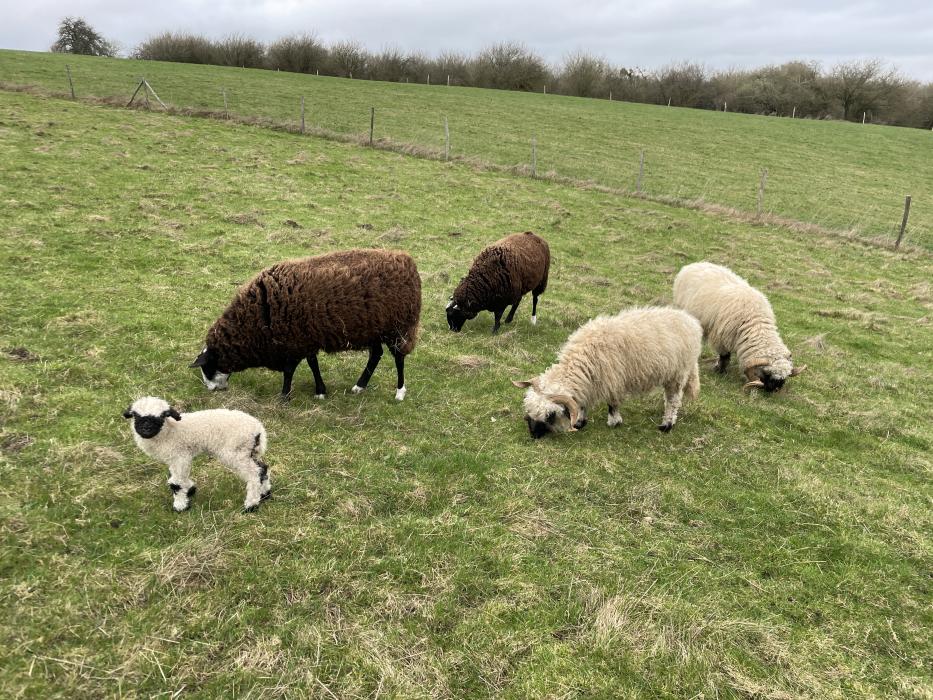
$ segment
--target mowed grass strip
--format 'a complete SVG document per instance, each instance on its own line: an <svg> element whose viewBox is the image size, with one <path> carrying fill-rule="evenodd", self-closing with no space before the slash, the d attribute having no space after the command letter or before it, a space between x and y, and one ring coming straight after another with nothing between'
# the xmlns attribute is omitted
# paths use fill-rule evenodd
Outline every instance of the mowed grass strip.
<svg viewBox="0 0 933 700"><path fill-rule="evenodd" d="M164 101L177 107L224 113L224 90L231 115L259 117L299 126L301 97L305 97L307 126L368 138L371 108L375 107L375 139L416 146L415 151L443 154L445 116L449 120L452 155L530 172L532 139L536 139L537 171L634 191L641 152L645 151L644 191L650 196L700 200L755 213L762 170L768 170L764 212L893 243L902 219L905 194L914 197L907 242L933 249L933 164L930 133L922 130L803 119L776 118L518 92L352 80L259 70L9 51L0 51L0 81L5 84L34 85L64 93L69 89L64 65L70 65L78 96L119 97L124 104L144 75Z"/></svg>
<svg viewBox="0 0 933 700"><path fill-rule="evenodd" d="M928 697L930 692L931 368L933 293L929 260L834 239L724 222L701 213L239 125L130 112L0 92L0 456L0 694L34 697L149 696L180 691L199 695L357 697ZM770 294L787 344L810 369L777 396L745 395L736 371L719 378L704 365L701 393L669 436L659 433L660 393L624 403L622 427L608 430L603 406L578 434L532 442L522 419L521 394L508 383L543 371L569 333L590 317L636 304L664 303L679 266L702 258L728 264ZM421 339L408 364L408 399L395 403L390 362L379 367L365 395L348 393L366 359L361 352L321 358L331 396L315 401L310 372L302 367L290 406L277 403L280 375L257 369L232 376L229 393L208 394L187 364L238 284L272 261L354 246L402 247L416 258L425 285ZM215 462L200 460L192 473L200 489L190 512L173 514L165 469L135 449L121 412L133 397L152 392L185 409L236 407L258 416L269 429L274 497L255 514L240 514L244 485ZM535 328L527 304L497 338L485 313L456 335L447 332L443 305L477 250L507 231L536 230L550 242L554 262Z"/></svg>

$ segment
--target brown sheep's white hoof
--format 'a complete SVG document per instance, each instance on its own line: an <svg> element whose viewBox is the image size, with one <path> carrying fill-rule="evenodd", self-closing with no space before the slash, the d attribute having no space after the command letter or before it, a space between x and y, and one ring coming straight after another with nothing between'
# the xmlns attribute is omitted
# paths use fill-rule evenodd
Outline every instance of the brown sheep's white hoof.
<svg viewBox="0 0 933 700"><path fill-rule="evenodd" d="M403 401L406 395L407 391L406 387L404 386L398 389L397 389L395 397L397 401Z"/></svg>
<svg viewBox="0 0 933 700"><path fill-rule="evenodd" d="M357 394L361 393L366 390L364 389L366 388L355 385L350 389L353 394Z"/></svg>

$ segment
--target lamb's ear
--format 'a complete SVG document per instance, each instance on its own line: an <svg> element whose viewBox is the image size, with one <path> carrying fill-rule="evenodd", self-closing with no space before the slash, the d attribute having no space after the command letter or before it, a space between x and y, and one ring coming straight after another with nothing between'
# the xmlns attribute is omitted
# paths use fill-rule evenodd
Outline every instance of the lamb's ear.
<svg viewBox="0 0 933 700"><path fill-rule="evenodd" d="M527 388L533 386L533 380L528 380L518 381L512 380L512 385L518 388Z"/></svg>
<svg viewBox="0 0 933 700"><path fill-rule="evenodd" d="M807 365L801 365L801 366L793 368L789 376L793 377L798 375L802 373L807 369Z"/></svg>
<svg viewBox="0 0 933 700"><path fill-rule="evenodd" d="M201 367L208 363L208 350L205 348L189 366L189 368Z"/></svg>
<svg viewBox="0 0 933 700"><path fill-rule="evenodd" d="M133 417L133 414L130 406L129 408L125 409L122 415L125 419L129 419Z"/></svg>
<svg viewBox="0 0 933 700"><path fill-rule="evenodd" d="M181 416L174 408L170 408L167 413L168 417L170 417L177 421L181 421Z"/></svg>

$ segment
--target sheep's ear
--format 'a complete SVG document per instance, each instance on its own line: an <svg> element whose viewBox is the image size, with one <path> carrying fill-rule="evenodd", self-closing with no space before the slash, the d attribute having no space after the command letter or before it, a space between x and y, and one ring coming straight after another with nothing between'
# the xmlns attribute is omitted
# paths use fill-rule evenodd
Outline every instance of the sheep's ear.
<svg viewBox="0 0 933 700"><path fill-rule="evenodd" d="M793 377L798 375L802 373L807 369L807 365L801 365L801 366L793 368L789 376Z"/></svg>
<svg viewBox="0 0 933 700"><path fill-rule="evenodd" d="M181 421L181 415L174 408L170 408L168 411L167 415L177 421Z"/></svg>
<svg viewBox="0 0 933 700"><path fill-rule="evenodd" d="M208 352L205 348L189 366L189 368L202 367L208 362Z"/></svg>
<svg viewBox="0 0 933 700"><path fill-rule="evenodd" d="M128 408L124 410L123 414L122 414L125 419L129 419L133 417L133 413L130 406Z"/></svg>
<svg viewBox="0 0 933 700"><path fill-rule="evenodd" d="M533 380L516 381L512 380L512 385L518 388L527 388L532 386Z"/></svg>

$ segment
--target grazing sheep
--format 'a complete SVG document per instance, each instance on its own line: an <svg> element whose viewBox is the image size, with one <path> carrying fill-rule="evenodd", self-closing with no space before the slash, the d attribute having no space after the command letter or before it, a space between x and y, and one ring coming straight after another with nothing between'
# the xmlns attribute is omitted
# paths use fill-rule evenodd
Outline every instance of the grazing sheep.
<svg viewBox="0 0 933 700"><path fill-rule="evenodd" d="M317 360L318 351L333 352L369 349L368 363L351 391L358 393L365 389L383 354L382 344L386 345L395 359L398 379L396 397L399 402L405 398L404 358L414 349L421 307L421 282L413 259L405 252L378 250L350 250L278 263L262 271L242 287L208 333L204 349L191 365L201 369L203 383L209 390L226 389L230 373L256 367L264 367L284 373L282 399L288 399L295 370L305 358L314 374L316 398L323 398L327 394Z"/></svg>
<svg viewBox="0 0 933 700"><path fill-rule="evenodd" d="M449 329L459 333L466 320L473 319L480 311L488 310L494 313L493 335L500 329L500 321L506 307L512 305L505 322L511 323L523 295L531 290L533 296L532 325L536 324L537 318L536 313L538 298L546 290L550 263L549 247L545 240L531 232L510 235L488 246L479 253L466 277L461 280L450 299L446 309Z"/></svg>
<svg viewBox="0 0 933 700"><path fill-rule="evenodd" d="M699 323L689 314L673 308L649 307L624 311L615 316L601 316L586 323L571 335L559 353L558 362L534 379L512 383L527 390L524 401L525 417L532 438L537 439L551 432L575 431L586 425L586 411L599 402L608 402L608 426L613 427L623 422L617 408L626 396L647 392L656 387L664 387L665 411L659 430L668 433L676 422L683 397L694 399L699 393L698 359L702 343L702 330Z"/></svg>
<svg viewBox="0 0 933 700"><path fill-rule="evenodd" d="M167 464L170 470L168 483L173 495L173 509L178 512L186 511L196 490L195 483L190 478L191 461L199 454L209 453L237 474L246 482L247 488L244 507L247 512L254 511L271 492L268 466L260 459L267 446L266 432L262 424L254 417L243 412L223 409L207 410L180 414L163 399L155 397L142 397L123 412L123 417L133 420L133 437L138 447L149 456Z"/></svg>
<svg viewBox="0 0 933 700"><path fill-rule="evenodd" d="M743 388L763 387L768 393L780 389L788 378L798 375L806 369L806 365L794 367L790 352L779 335L773 310L766 296L727 268L707 262L685 265L676 276L673 287L674 304L696 317L702 326L706 339L719 356L716 366L718 373L725 373L732 353L736 353L739 365L748 380Z"/></svg>

